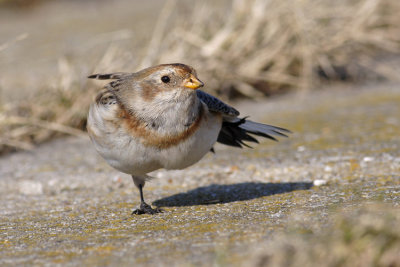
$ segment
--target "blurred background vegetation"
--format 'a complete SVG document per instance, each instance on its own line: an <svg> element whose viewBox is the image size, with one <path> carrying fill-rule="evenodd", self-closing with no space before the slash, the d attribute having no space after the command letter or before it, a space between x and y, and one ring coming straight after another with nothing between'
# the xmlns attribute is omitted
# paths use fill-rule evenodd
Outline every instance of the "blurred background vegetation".
<svg viewBox="0 0 400 267"><path fill-rule="evenodd" d="M21 149L31 149L34 144L40 143L60 134L83 135L88 107L101 85L86 80L87 75L97 72L135 71L155 64L178 62L189 64L196 68L200 77L206 84L205 90L226 99L245 98L255 99L290 92L313 92L327 83L366 82L380 80L399 80L398 71L391 66L392 62L399 62L400 48L400 0L301 0L291 1L271 0L199 1L167 0L134 1L122 0L82 1L52 0L0 0L0 153Z"/></svg>

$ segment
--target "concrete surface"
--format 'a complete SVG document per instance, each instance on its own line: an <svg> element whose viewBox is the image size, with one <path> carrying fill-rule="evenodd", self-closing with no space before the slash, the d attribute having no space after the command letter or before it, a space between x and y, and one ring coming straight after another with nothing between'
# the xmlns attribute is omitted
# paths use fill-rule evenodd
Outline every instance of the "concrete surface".
<svg viewBox="0 0 400 267"><path fill-rule="evenodd" d="M288 244L293 247L288 255L301 255L305 263L312 265L317 256L312 256L314 245L322 241L320 248L333 253L338 245L332 241L327 246L325 240L338 240L329 233L347 233L361 222L352 220L362 218L361 213L384 220L372 224L377 227L376 240L391 240L382 250L383 242L367 242L366 248L380 252L371 262L400 262L397 252L388 256L384 253L400 247L400 232L392 225L399 225L400 181L400 86L396 84L378 84L356 89L338 87L308 95L291 95L258 102L242 102L237 104L242 114L264 122L288 128L295 133L279 142L263 141L252 149L239 149L217 146L215 155L210 153L198 164L181 171L158 171L152 174L155 178L145 186L146 201L165 209L163 214L131 216L131 212L139 203L139 196L130 177L113 170L97 155L88 139L64 138L47 143L30 152L19 152L0 157L0 266L30 265L49 266L59 265L144 266L216 266L239 265L263 266L269 263L289 266L294 264L279 259L287 259ZM351 220L337 226L336 222L350 216ZM360 253L349 256L342 261L351 260ZM339 251L353 251L348 246ZM275 252L267 257L265 251ZM327 264L325 256L320 262Z"/></svg>

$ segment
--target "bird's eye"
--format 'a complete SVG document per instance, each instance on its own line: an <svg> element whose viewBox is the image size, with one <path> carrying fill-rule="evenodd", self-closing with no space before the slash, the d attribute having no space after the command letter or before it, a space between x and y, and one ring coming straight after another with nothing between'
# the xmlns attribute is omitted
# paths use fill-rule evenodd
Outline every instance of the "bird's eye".
<svg viewBox="0 0 400 267"><path fill-rule="evenodd" d="M161 78L162 82L166 83L170 82L170 80L169 76L162 76Z"/></svg>

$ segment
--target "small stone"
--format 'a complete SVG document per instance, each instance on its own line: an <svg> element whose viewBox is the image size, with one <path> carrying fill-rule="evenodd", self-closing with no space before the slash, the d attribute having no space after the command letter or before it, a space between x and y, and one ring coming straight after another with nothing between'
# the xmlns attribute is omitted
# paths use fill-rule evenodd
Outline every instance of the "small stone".
<svg viewBox="0 0 400 267"><path fill-rule="evenodd" d="M325 166L324 169L325 172L332 172L332 167L329 166Z"/></svg>
<svg viewBox="0 0 400 267"><path fill-rule="evenodd" d="M298 152L302 152L306 150L305 146L299 146L297 149Z"/></svg>
<svg viewBox="0 0 400 267"><path fill-rule="evenodd" d="M115 183L119 183L117 184L122 183L122 180L120 176L118 175L114 175L116 176L113 176L112 181Z"/></svg>
<svg viewBox="0 0 400 267"><path fill-rule="evenodd" d="M363 160L365 162L371 162L375 159L372 157L364 157Z"/></svg>
<svg viewBox="0 0 400 267"><path fill-rule="evenodd" d="M319 186L327 184L327 180L317 179L318 180L314 180L313 183L314 186Z"/></svg>
<svg viewBox="0 0 400 267"><path fill-rule="evenodd" d="M160 172L159 171L156 175L157 179L158 177L159 179L164 177L165 176L164 173Z"/></svg>
<svg viewBox="0 0 400 267"><path fill-rule="evenodd" d="M19 191L21 194L28 195L39 195L43 194L43 185L39 182L26 180L19 182L18 188L19 186Z"/></svg>

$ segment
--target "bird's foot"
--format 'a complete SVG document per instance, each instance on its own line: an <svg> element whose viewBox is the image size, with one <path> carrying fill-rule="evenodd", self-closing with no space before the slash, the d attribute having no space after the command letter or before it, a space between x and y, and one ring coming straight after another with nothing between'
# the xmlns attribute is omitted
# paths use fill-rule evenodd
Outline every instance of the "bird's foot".
<svg viewBox="0 0 400 267"><path fill-rule="evenodd" d="M143 201L140 205L139 209L135 209L132 213L132 215L134 214L138 215L145 214L154 214L163 212L163 210L159 208L157 208L153 209L151 206L144 202Z"/></svg>

